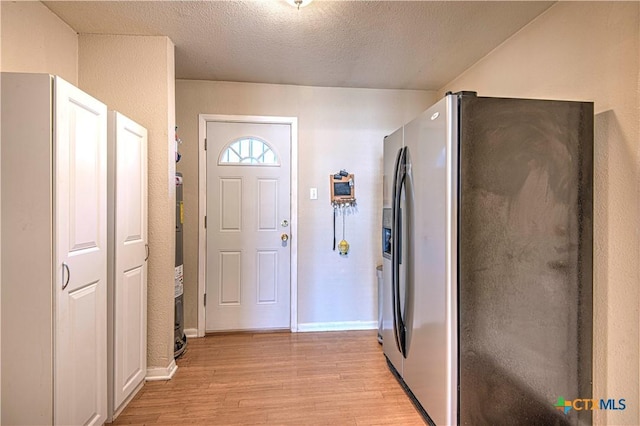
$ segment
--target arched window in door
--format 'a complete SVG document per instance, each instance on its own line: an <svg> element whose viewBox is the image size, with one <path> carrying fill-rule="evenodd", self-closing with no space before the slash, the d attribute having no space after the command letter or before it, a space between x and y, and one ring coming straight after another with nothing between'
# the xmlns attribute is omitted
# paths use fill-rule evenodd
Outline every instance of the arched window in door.
<svg viewBox="0 0 640 426"><path fill-rule="evenodd" d="M220 155L218 165L248 165L271 166L279 166L279 162L276 154L272 147L265 141L256 137L242 137L231 142L223 149Z"/></svg>

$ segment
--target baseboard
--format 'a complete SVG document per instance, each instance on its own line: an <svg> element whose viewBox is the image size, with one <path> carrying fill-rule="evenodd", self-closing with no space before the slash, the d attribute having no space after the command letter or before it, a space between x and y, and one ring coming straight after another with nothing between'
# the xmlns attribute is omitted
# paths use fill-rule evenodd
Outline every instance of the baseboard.
<svg viewBox="0 0 640 426"><path fill-rule="evenodd" d="M173 359L168 367L164 368L160 367L161 368L147 368L147 373L145 379L147 381L154 381L169 380L173 377L176 372L178 367Z"/></svg>
<svg viewBox="0 0 640 426"><path fill-rule="evenodd" d="M185 336L188 338L197 338L198 336L198 332L197 328L185 328L184 331Z"/></svg>
<svg viewBox="0 0 640 426"><path fill-rule="evenodd" d="M363 330L373 330L378 328L378 321L345 321L341 322L328 322L306 323L298 323L298 332L308 332L331 331L340 331Z"/></svg>

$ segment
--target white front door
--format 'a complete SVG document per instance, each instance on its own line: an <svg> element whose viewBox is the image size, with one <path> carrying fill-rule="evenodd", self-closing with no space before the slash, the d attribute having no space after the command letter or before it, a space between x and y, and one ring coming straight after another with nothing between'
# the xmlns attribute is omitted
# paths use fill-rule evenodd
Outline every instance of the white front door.
<svg viewBox="0 0 640 426"><path fill-rule="evenodd" d="M291 207L290 177L291 173L291 145L292 129L290 124L223 122L207 122L207 177L207 214L206 236L207 244L206 283L206 331L265 329L290 328L290 240L289 226Z"/></svg>
<svg viewBox="0 0 640 426"><path fill-rule="evenodd" d="M107 404L107 305L106 301L107 271L107 203L106 135L107 113L106 106L63 80L55 78L54 197L55 267L54 271L55 301L54 385L54 423L69 425L103 424L106 418Z"/></svg>
<svg viewBox="0 0 640 426"><path fill-rule="evenodd" d="M113 287L111 295L114 301L113 312L114 341L113 354L113 402L111 408L115 412L144 379L146 372L146 353L147 323L146 319L147 275L147 145L147 130L143 127L117 112L110 112L110 153L113 157L110 166L114 187L110 196L115 222L113 226L115 230L113 260Z"/></svg>

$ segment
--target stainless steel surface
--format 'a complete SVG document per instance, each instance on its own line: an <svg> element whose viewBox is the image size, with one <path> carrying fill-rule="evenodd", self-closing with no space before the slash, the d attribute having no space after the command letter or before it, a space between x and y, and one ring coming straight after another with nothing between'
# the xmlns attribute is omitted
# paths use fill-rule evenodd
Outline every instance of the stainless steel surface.
<svg viewBox="0 0 640 426"><path fill-rule="evenodd" d="M379 343L382 344L383 340L382 336L383 330L383 286L382 265L378 265L376 268L376 272L378 296L378 331L377 338Z"/></svg>
<svg viewBox="0 0 640 426"><path fill-rule="evenodd" d="M392 279L392 263L390 258L383 257L383 349L384 353L399 374L402 374L403 366L403 357L396 343L396 334L394 326L394 315ZM395 162L398 151L403 147L403 128L400 128L392 134L386 137L384 143L384 164L383 187L383 216L386 210L388 216L391 212L394 180ZM391 233L391 240L396 237Z"/></svg>
<svg viewBox="0 0 640 426"><path fill-rule="evenodd" d="M410 172L413 184L412 211L406 215L416 220L407 220L409 246L408 250L411 271L407 274L413 281L413 297L409 304L414 305L413 316L412 342L404 364L404 381L435 424L451 424L455 421L448 409L451 404L451 396L446 390L454 372L450 371L451 355L449 336L451 332L448 316L451 310L448 298L448 284L447 254L453 243L454 251L457 243L449 239L448 227L451 200L457 194L449 178L453 161L453 146L457 146L457 141L448 139L447 99L443 99L405 126L405 144L411 157ZM437 113L437 119L429 119Z"/></svg>
<svg viewBox="0 0 640 426"><path fill-rule="evenodd" d="M459 401L458 397L459 373L459 329L458 318L459 314L458 291L459 278L458 273L459 258L458 251L459 229L458 217L459 213L459 141L459 132L460 118L457 95L449 95L446 99L446 110L447 114L446 133L447 156L446 161L447 166L446 215L446 280L445 297L446 301L447 359L446 408L447 424L452 424L458 420Z"/></svg>
<svg viewBox="0 0 640 426"><path fill-rule="evenodd" d="M591 424L591 411L575 409L566 416L553 407L559 395L566 399L591 398L592 322L592 231L593 103L485 98L467 92L447 96L384 141L384 207L394 209L391 259L384 257L384 353L430 420L437 424Z"/></svg>

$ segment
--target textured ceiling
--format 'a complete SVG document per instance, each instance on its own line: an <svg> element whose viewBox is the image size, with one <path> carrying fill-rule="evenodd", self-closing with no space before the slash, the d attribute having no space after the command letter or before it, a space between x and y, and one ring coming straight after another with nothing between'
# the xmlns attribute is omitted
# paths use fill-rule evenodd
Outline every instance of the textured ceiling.
<svg viewBox="0 0 640 426"><path fill-rule="evenodd" d="M176 45L176 78L323 86L438 90L553 4L545 1L520 2L516 1L330 1L316 0L298 11L283 0L251 1L45 1L45 5L79 33L145 35L167 35Z"/></svg>

